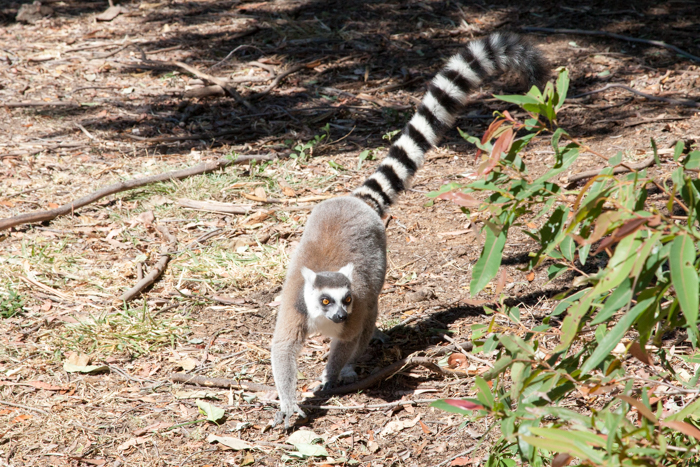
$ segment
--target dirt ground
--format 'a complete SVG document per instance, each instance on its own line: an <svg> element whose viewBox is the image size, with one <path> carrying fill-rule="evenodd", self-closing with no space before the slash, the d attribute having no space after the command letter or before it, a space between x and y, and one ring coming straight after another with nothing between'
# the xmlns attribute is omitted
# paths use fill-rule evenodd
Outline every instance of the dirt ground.
<svg viewBox="0 0 700 467"><path fill-rule="evenodd" d="M467 465L481 465L492 437L485 420L459 428L462 418L430 408L426 400L468 396L474 378L443 377L421 368L408 369L360 393L319 399L308 392L323 369L328 340L312 337L300 355L300 388L305 394L309 417L295 424L322 437L327 456L299 460L283 431L267 427L276 407L271 393L209 388L170 382L173 372L273 385L268 351L286 262L303 229L309 205L356 188L385 153L387 133L402 128L423 94L426 82L467 40L496 31L533 27L595 30L672 44L692 56L649 43L592 35L531 32L553 67L566 66L571 74L570 100L561 111L560 125L607 157L620 151L634 163L649 156L651 136L663 151L681 139L691 146L700 141L699 109L673 100L700 100L700 12L695 1L455 2L440 0L387 2L184 0L124 1L115 18L97 18L110 6L104 1L43 1L53 11L29 24L15 19L23 2L0 3L0 218L54 208L113 183L187 167L229 155L275 155L277 161L233 166L204 175L150 185L107 197L53 220L0 231L0 334L0 466L71 465L188 466L312 464L325 465L448 465L457 456ZM359 368L361 378L408 355L446 344L445 332L458 341L469 340L473 324L488 324L491 317L468 301L471 270L480 253L482 240L460 209L444 200L428 207L426 194L474 169L476 152L454 132L450 132L393 210L388 229L389 266L378 326L392 338L388 344L374 343ZM535 243L517 232L505 247L506 295L522 307L526 325L536 325L556 304L549 298L570 286L566 278L549 283L545 268L530 276L522 270ZM493 92L513 92L512 83L499 82L475 94L477 101L457 123L467 134L482 135L494 110L514 109L491 98ZM157 223L178 239L165 273L142 295L125 305L118 298L138 281L140 264L151 272L166 241ZM243 215L185 208L182 199L252 205L260 210ZM553 151L544 137L523 153L534 173L553 163ZM187 67L228 81L250 107L194 75ZM239 438L256 447L237 451L209 441L211 435ZM226 411L219 423L207 422L196 401L206 401ZM583 154L571 173L603 166L593 154ZM617 87L577 97L615 83L661 98L653 101ZM494 287L489 287L476 298L494 301ZM484 372L486 364L472 361L469 374ZM323 136L314 148L294 148Z"/></svg>

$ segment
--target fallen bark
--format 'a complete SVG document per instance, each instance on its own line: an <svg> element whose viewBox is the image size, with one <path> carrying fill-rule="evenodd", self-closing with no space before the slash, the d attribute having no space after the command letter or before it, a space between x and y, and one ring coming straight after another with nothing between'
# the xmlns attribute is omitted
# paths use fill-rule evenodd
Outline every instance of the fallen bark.
<svg viewBox="0 0 700 467"><path fill-rule="evenodd" d="M224 388L241 389L258 392L267 392L276 391L276 388L270 386L224 378L209 378L201 376L192 375L181 373L171 373L170 378L173 382L177 382L189 384L193 384L208 387L215 387Z"/></svg>

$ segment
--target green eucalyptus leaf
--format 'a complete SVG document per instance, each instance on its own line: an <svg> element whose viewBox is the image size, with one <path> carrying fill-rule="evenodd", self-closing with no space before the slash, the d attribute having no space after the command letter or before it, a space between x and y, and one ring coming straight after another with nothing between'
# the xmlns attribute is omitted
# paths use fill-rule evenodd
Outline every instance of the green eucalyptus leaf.
<svg viewBox="0 0 700 467"><path fill-rule="evenodd" d="M656 297L652 296L640 301L625 314L605 336L589 358L584 363L581 368L581 373L586 374L599 365L612 351L621 340L635 321L646 309L654 304Z"/></svg>
<svg viewBox="0 0 700 467"><path fill-rule="evenodd" d="M470 286L470 292L473 297L484 288L496 275L500 266L504 247L506 240L506 228L499 229L494 226L487 225L485 229L486 233L485 244L479 259L473 268L472 279Z"/></svg>
<svg viewBox="0 0 700 467"><path fill-rule="evenodd" d="M690 236L683 234L676 237L672 243L669 260L670 264L671 278L682 310L689 326L695 326L698 319L698 305L699 293L698 274L694 265L696 257L696 251L695 246Z"/></svg>

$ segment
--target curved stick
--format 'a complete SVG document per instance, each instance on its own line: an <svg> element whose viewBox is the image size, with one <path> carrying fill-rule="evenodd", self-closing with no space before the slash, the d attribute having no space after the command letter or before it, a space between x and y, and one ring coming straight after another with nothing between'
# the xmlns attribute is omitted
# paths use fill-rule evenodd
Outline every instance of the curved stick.
<svg viewBox="0 0 700 467"><path fill-rule="evenodd" d="M47 221L63 215L72 213L79 208L94 202L109 195L125 191L158 182L181 179L215 171L233 164L240 164L255 160L275 160L277 156L271 155L240 156L235 160L223 158L213 162L205 162L191 168L167 172L147 177L133 179L125 182L116 183L51 210L28 213L0 220L0 231L23 224Z"/></svg>

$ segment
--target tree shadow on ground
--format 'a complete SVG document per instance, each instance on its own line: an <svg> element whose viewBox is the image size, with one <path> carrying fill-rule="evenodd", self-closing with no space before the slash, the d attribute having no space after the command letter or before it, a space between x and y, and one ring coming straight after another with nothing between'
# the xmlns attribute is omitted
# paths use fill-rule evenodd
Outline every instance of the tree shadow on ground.
<svg viewBox="0 0 700 467"><path fill-rule="evenodd" d="M409 118L415 102L405 94L419 92L446 57L462 46L464 38L526 27L555 27L608 30L630 36L665 41L695 53L698 11L683 4L660 5L654 1L582 2L504 2L488 7L479 2L446 2L395 4L372 1L356 2L261 2L257 3L189 1L153 4L122 2L131 12L108 23L96 23L77 37L73 48L87 40L122 41L125 29L133 40L146 39L114 56L116 63L104 78L143 72L166 80L177 67L155 69L149 61L138 60L138 54L179 47L174 57L213 75L222 76L267 58L280 69L299 64L311 64L288 78L277 90L253 101L257 112L251 112L229 96L189 100L176 93L146 94L134 99L115 94L113 98L90 100L89 90L78 99L91 105L71 110L46 108L35 112L55 120L68 116L79 120L85 128L108 132L113 138L155 143L142 138L164 137L181 138L158 145L163 152L180 152L183 146L211 147L222 144L240 145L270 138L310 139L328 122L334 135L342 136L354 127L349 143L373 147L381 144L381 134L400 127ZM693 63L660 47L595 36L570 35L570 59L551 65L572 67L571 96L614 82L627 82L644 74ZM658 114L665 104L647 103L630 108L617 102L589 110L583 115L562 113L562 123L576 135L601 136L612 134L620 121ZM90 16L107 6L106 2L57 2L55 16L43 21L58 29L78 17ZM372 93L388 81L404 92L398 94ZM602 70L589 62L592 56L615 57ZM547 35L534 39L546 53L549 43L563 37ZM74 130L56 130L44 136L49 139L70 138ZM459 121L461 127L482 128L488 119ZM20 6L19 1L3 9L5 20ZM480 114L489 115L492 108L481 103L473 108ZM245 96L256 92L247 85L238 85L238 91ZM119 117L104 116L114 108L119 109ZM357 95L370 93L370 100L357 99Z"/></svg>

